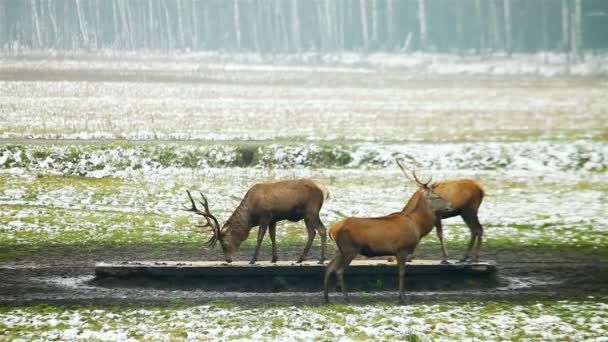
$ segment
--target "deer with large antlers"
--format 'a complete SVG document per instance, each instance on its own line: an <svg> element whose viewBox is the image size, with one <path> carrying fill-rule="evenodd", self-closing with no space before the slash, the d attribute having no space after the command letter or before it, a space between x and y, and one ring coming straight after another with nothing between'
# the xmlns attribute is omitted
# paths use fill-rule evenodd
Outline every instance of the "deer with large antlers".
<svg viewBox="0 0 608 342"><path fill-rule="evenodd" d="M250 263L254 264L257 260L261 245L267 229L268 229L272 245L272 262L277 262L276 235L276 222L286 220L295 222L304 219L308 234L308 240L302 253L297 262L301 263L307 256L317 231L321 237L321 257L319 263L323 263L325 259L326 229L319 217L319 212L324 202L330 196L327 188L321 184L307 179L299 179L257 184L251 187L227 221L221 227L216 217L210 213L207 198L201 193L203 210L198 209L191 194L187 191L192 207L185 209L204 217L207 223L199 227L210 227L213 234L206 246L212 249L219 240L227 263L232 262L232 256L239 248L242 242L247 239L250 231L253 227L259 226L255 251Z"/></svg>
<svg viewBox="0 0 608 342"><path fill-rule="evenodd" d="M454 217L460 215L469 228L471 234L469 243L465 253L461 261L467 261L470 257L471 251L475 246L473 261L478 261L483 235L483 227L480 223L478 217L478 210L482 202L484 195L484 190L480 183L474 180L468 179L454 179L431 183L434 191L445 199L450 203L452 210L445 212L437 213L435 225L442 252L442 263L447 263L448 255L443 239L443 232L442 219ZM414 182L419 185L421 181L409 177L403 165L397 160L398 165L407 179ZM410 260L415 257L415 251L410 256ZM417 192L424 191L420 187ZM430 178L427 184L431 182Z"/></svg>
<svg viewBox="0 0 608 342"><path fill-rule="evenodd" d="M436 219L436 212L451 211L450 203L433 191L433 187L419 181L414 172L413 177L418 183L420 190L413 195L401 212L394 213L386 216L373 218L362 218L350 217L342 220L331 226L329 232L338 249L338 253L327 266L324 281L324 298L328 303L328 285L331 274L335 272L345 298L348 302L348 295L344 283L343 274L345 269L356 256L360 254L367 257L394 255L397 259L399 280L399 296L400 302L404 302L404 282L406 259L414 251L420 240L432 230Z"/></svg>

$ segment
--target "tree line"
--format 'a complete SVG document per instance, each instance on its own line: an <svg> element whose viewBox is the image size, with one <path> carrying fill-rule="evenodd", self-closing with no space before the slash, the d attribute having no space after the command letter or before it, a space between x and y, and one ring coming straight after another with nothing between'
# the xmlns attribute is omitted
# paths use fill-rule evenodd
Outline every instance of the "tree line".
<svg viewBox="0 0 608 342"><path fill-rule="evenodd" d="M0 0L0 47L10 50L19 48L153 50L214 50L251 51L260 53L358 51L420 51L474 54L549 51L559 51L579 54L583 49L608 48L608 1L600 0L146 0Z"/></svg>

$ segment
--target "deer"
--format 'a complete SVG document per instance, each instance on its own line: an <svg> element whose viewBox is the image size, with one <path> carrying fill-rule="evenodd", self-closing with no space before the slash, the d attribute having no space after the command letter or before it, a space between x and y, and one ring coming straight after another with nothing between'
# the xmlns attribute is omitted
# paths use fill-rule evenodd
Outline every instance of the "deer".
<svg viewBox="0 0 608 342"><path fill-rule="evenodd" d="M427 235L433 229L437 212L449 212L452 208L448 201L434 191L433 185L429 186L430 180L423 183L416 177L415 170L412 175L420 188L409 200L405 207L399 212L380 217L368 218L349 217L332 225L329 230L330 237L334 242L338 250L337 255L327 264L324 280L324 299L328 304L328 285L331 274L335 273L340 285L345 301L349 300L343 277L344 271L357 255L362 255L367 257L386 256L391 255L397 258L399 282L399 302L404 304L404 287L405 269L407 257L415 250L421 239Z"/></svg>
<svg viewBox="0 0 608 342"><path fill-rule="evenodd" d="M256 184L249 189L239 204L221 228L218 219L210 212L208 201L204 194L200 193L202 199L198 202L202 205L202 211L197 207L189 189L187 193L191 203L191 208L186 207L185 210L192 212L205 218L206 223L198 227L210 227L212 234L211 238L203 245L212 249L219 240L227 264L231 263L233 254L237 252L243 241L247 239L251 229L258 226L257 244L250 264L255 264L258 258L262 241L268 229L272 245L272 264L278 260L275 237L276 233L276 223L283 220L288 220L294 222L304 220L308 235L308 239L304 249L296 263L303 263L310 249L317 232L321 237L321 255L319 263L323 264L325 260L326 230L318 214L325 200L329 199L329 191L323 184L307 179L298 179Z"/></svg>
<svg viewBox="0 0 608 342"><path fill-rule="evenodd" d="M481 184L475 180L467 179L452 179L433 183L432 186L435 192L444 198L451 204L452 210L446 212L436 213L436 220L435 224L437 237L439 238L442 254L442 263L445 264L449 263L447 250L444 243L442 219L454 217L460 215L470 230L470 240L464 255L459 262L464 262L470 259L474 262L479 261L479 251L482 245L483 233L483 227L480 223L478 217L478 210L483 200L485 192ZM397 163L405 177L409 180L415 182L408 175L403 165L397 159ZM416 251L410 255L408 262L415 258ZM473 247L475 247L474 254L472 260L470 257ZM417 192L425 191L418 187Z"/></svg>

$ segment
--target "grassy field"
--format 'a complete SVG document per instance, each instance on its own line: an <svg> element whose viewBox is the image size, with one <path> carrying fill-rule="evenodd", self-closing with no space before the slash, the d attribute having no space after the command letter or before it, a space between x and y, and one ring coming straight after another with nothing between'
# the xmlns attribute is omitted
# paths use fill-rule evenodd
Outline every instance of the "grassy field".
<svg viewBox="0 0 608 342"><path fill-rule="evenodd" d="M607 330L608 308L607 298L590 297L585 300L549 302L538 301L517 303L496 301L488 302L447 302L440 304L416 304L405 306L385 304L368 305L292 306L238 306L219 301L205 306L182 306L179 300L172 300L164 307L123 308L91 307L67 307L61 308L46 306L0 308L0 337L8 340L21 339L69 340L77 338L85 339L122 341L130 339L139 340L265 340L285 339L298 341L372 340L387 341L520 340L603 341ZM243 317L247 317L247 324L243 323Z"/></svg>
<svg viewBox="0 0 608 342"><path fill-rule="evenodd" d="M604 78L443 76L425 77L382 71L293 69L286 73L271 68L260 70L214 70L211 81L103 81L69 71L72 79L48 79L32 70L27 80L0 79L0 263L5 266L56 261L63 248L106 256L103 251L128 251L143 246L197 250L210 235L196 228L196 218L180 209L187 204L185 189L205 191L214 213L224 221L249 187L258 182L301 177L317 179L330 187L331 197L320 214L327 226L346 216L377 216L400 210L415 189L401 174L393 161L398 158L435 180L464 177L479 180L487 190L479 215L485 230L485 256L524 250L535 255L585 255L601 264L607 260L608 242L608 120L608 83ZM396 306L387 304L311 306L250 306L218 301L204 306L185 305L180 298L170 299L161 307L24 306L0 308L0 339L186 340L219 338L229 340L265 339L378 340L605 340L608 330L606 296L585 295L584 286L576 300L483 301L447 301ZM279 251L300 249L306 238L302 223L281 223L278 230ZM457 218L444 222L448 250L462 250L469 238L468 228ZM434 232L424 239L424 250L439 250ZM251 238L244 246L248 251L254 242ZM139 71L156 75L163 70Z"/></svg>

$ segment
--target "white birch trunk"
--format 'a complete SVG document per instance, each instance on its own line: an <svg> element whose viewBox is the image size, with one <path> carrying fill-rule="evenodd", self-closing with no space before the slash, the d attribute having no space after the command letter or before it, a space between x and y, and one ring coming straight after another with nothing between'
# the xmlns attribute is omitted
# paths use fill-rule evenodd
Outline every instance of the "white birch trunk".
<svg viewBox="0 0 608 342"><path fill-rule="evenodd" d="M510 56L512 49L512 34L511 11L511 0L505 0L503 1L504 9L504 14L505 36L505 46L506 50Z"/></svg>
<svg viewBox="0 0 608 342"><path fill-rule="evenodd" d="M379 17L378 10L378 5L377 0L372 0L372 41L377 42L379 37L378 36L378 22L379 20L378 15Z"/></svg>
<svg viewBox="0 0 608 342"><path fill-rule="evenodd" d="M32 42L35 47L41 47L42 45L41 39L41 35L39 19L36 2L35 0L31 0L30 3L31 7L32 25Z"/></svg>
<svg viewBox="0 0 608 342"><path fill-rule="evenodd" d="M569 48L569 34L570 30L569 25L570 21L568 7L568 0L561 0L561 21L562 45L562 49L567 52Z"/></svg>
<svg viewBox="0 0 608 342"><path fill-rule="evenodd" d="M299 14L298 7L298 0L291 0L291 8L292 38L293 43L292 44L296 52L300 52L302 47L300 28Z"/></svg>
<svg viewBox="0 0 608 342"><path fill-rule="evenodd" d="M179 43L180 47L184 48L185 42L185 34L183 18L183 7L182 0L177 0L176 4L177 6L176 10L177 14L178 35Z"/></svg>
<svg viewBox="0 0 608 342"><path fill-rule="evenodd" d="M56 41L57 40L59 36L59 32L57 22L55 16L54 10L52 7L52 0L48 0L47 3L49 16L53 30L53 35L50 37L55 37ZM56 47L56 42L50 45Z"/></svg>
<svg viewBox="0 0 608 342"><path fill-rule="evenodd" d="M86 22L83 14L82 7L80 0L76 0L76 6L78 21L79 28L81 36L82 36L84 45L88 47L89 45L89 40L88 31L86 26Z"/></svg>
<svg viewBox="0 0 608 342"><path fill-rule="evenodd" d="M484 24L482 14L482 0L476 0L475 3L475 13L478 21L479 39L480 37L479 44L479 48L481 55L485 54L486 50L486 37Z"/></svg>
<svg viewBox="0 0 608 342"><path fill-rule="evenodd" d="M571 49L573 56L577 61L581 56L580 50L582 41L582 24L581 17L582 13L581 4L581 0L574 0L574 10L572 11L571 30Z"/></svg>
<svg viewBox="0 0 608 342"><path fill-rule="evenodd" d="M241 44L241 37L240 18L240 14L239 1L241 0L233 0L233 4L234 24L235 34L237 49L241 49L242 45Z"/></svg>
<svg viewBox="0 0 608 342"><path fill-rule="evenodd" d="M393 13L394 9L394 0L386 0L387 10L386 17L387 27L387 47L392 47L394 38L394 17Z"/></svg>
<svg viewBox="0 0 608 342"><path fill-rule="evenodd" d="M417 6L418 12L417 10L419 26L420 42L420 48L424 50L427 46L428 41L427 30L426 4L425 0L417 0Z"/></svg>
<svg viewBox="0 0 608 342"><path fill-rule="evenodd" d="M366 51L369 45L368 28L367 10L365 0L360 0L360 11L361 17L362 31L362 35L364 48Z"/></svg>

